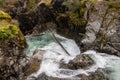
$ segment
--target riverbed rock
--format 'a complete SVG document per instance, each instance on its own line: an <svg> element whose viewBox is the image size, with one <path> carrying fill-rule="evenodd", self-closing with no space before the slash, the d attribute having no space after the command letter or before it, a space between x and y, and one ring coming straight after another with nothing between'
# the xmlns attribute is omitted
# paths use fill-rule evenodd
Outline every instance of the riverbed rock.
<svg viewBox="0 0 120 80"><path fill-rule="evenodd" d="M82 80L108 80L108 79L104 70L105 69L98 69L94 72L92 72L88 75L82 74L78 75L81 79Z"/></svg>
<svg viewBox="0 0 120 80"><path fill-rule="evenodd" d="M18 80L22 79L23 75L24 75L23 70L23 68L27 65L25 64L29 63L26 57L25 50L27 48L27 44L23 34L21 32L18 26L19 25L12 24L11 21L11 16L10 16L6 13L0 10L0 74L1 72L0 76L0 80Z"/></svg>
<svg viewBox="0 0 120 80"><path fill-rule="evenodd" d="M41 62L42 61L37 58L34 58L29 61L31 61L29 65L25 67L24 68L24 72L25 70L24 74L25 72L24 76L23 80L24 78L24 80L28 78L27 77L36 72L39 70Z"/></svg>
<svg viewBox="0 0 120 80"><path fill-rule="evenodd" d="M99 2L95 4L93 11L90 15L86 28L86 39L85 37L82 41L83 46L80 48L84 51L89 49L96 50L100 52L106 53L114 55L120 56L120 36L119 38L120 34L120 13L119 15L120 9L116 7L110 7L108 3L110 2L108 2L102 1L104 2Z"/></svg>
<svg viewBox="0 0 120 80"><path fill-rule="evenodd" d="M68 62L70 63L65 64L67 63L61 62L60 67L63 68L76 70L77 69L84 69L88 67L93 65L94 63L94 62L91 57L88 57L90 56L86 54L82 54L77 56L72 60Z"/></svg>
<svg viewBox="0 0 120 80"><path fill-rule="evenodd" d="M46 51L44 50L36 49L33 53L33 58L36 58L41 61L43 59L43 55L44 55Z"/></svg>
<svg viewBox="0 0 120 80"><path fill-rule="evenodd" d="M90 72L89 75L82 74L75 76L78 78L60 78L49 76L48 76L44 73L39 75L39 77L37 78L34 77L29 80L108 80L106 76L106 74L105 74L103 69L99 69L94 72Z"/></svg>
<svg viewBox="0 0 120 80"><path fill-rule="evenodd" d="M33 74L37 72L40 68L43 57L43 56L46 51L44 50L37 49L33 52L33 56L32 56L28 65L28 67L27 65L24 69L25 73L24 79L26 80L27 78L28 77ZM28 78L28 80L29 80L29 79Z"/></svg>

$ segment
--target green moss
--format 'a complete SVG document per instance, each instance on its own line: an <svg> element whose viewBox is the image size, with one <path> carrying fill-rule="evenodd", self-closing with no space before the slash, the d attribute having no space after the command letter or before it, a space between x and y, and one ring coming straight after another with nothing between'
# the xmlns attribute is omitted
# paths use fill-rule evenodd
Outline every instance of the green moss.
<svg viewBox="0 0 120 80"><path fill-rule="evenodd" d="M10 22L11 20L11 16L10 16L6 13L1 10L0 11L0 40L3 40L12 38L19 33L19 29L16 25L12 25Z"/></svg>
<svg viewBox="0 0 120 80"><path fill-rule="evenodd" d="M10 16L6 13L1 10L0 11L0 20L3 19L11 19L11 16Z"/></svg>
<svg viewBox="0 0 120 80"><path fill-rule="evenodd" d="M4 26L0 27L0 40L3 40L12 38L19 33L19 28L17 26L13 25L14 26Z"/></svg>
<svg viewBox="0 0 120 80"><path fill-rule="evenodd" d="M9 40L7 39L12 39L12 40L16 45L21 46L25 46L26 44L26 42L24 36L20 30L18 26L14 25L7 25L9 26L4 26L0 27L0 41Z"/></svg>
<svg viewBox="0 0 120 80"><path fill-rule="evenodd" d="M106 1L106 4L111 8L113 8L120 9L120 1Z"/></svg>
<svg viewBox="0 0 120 80"><path fill-rule="evenodd" d="M19 28L15 25L11 26L10 25L12 33L15 35L17 35L19 32Z"/></svg>
<svg viewBox="0 0 120 80"><path fill-rule="evenodd" d="M0 30L0 40L4 40L9 38L13 38L13 36L12 32L8 27L4 26L5 27L1 27Z"/></svg>
<svg viewBox="0 0 120 80"><path fill-rule="evenodd" d="M0 15L3 17L0 17L0 43L5 41L6 40L10 40L16 44L17 45L22 47L26 47L27 44L25 40L24 36L17 25L12 24L11 19L11 17L6 13L0 10Z"/></svg>

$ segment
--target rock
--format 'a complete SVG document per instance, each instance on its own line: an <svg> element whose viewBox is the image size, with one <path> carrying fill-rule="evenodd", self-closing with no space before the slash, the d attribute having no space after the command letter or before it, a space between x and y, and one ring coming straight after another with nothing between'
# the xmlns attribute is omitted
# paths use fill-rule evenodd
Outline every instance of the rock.
<svg viewBox="0 0 120 80"><path fill-rule="evenodd" d="M108 8L108 7L104 5L106 4L98 3L97 3L94 8L94 9L89 18L89 20L86 27L86 38L82 40L82 43L86 43L90 44L93 43L96 38L96 34L99 32L103 19L103 18L106 14L106 12Z"/></svg>
<svg viewBox="0 0 120 80"><path fill-rule="evenodd" d="M35 79L34 77L32 80L72 80L74 79L66 78L60 78L47 76L47 75L43 73L44 74L39 75L39 77Z"/></svg>
<svg viewBox="0 0 120 80"><path fill-rule="evenodd" d="M14 24L11 23L11 16L10 16L6 13L0 10L0 74L1 72L0 76L0 80L15 80L22 79L22 78L24 74L22 69L26 66L27 63L28 65L28 61L26 59L25 49L27 48L27 44L23 34L21 32L18 26ZM22 64L23 63L25 64Z"/></svg>
<svg viewBox="0 0 120 80"><path fill-rule="evenodd" d="M38 7L37 5L35 10L31 12L27 12L27 14L25 13L24 12L18 15L17 14L17 18L18 20L20 25L20 29L22 30L25 35L31 35L29 34L34 35L38 35L42 32L46 30L47 30L48 25L49 27L53 26L52 27L56 26L54 22L53 23L54 18L53 14L54 14L50 8L44 4L42 3L43 4L39 4Z"/></svg>
<svg viewBox="0 0 120 80"><path fill-rule="evenodd" d="M33 53L33 58L36 58L41 61L45 52L47 51L44 50L36 49Z"/></svg>
<svg viewBox="0 0 120 80"><path fill-rule="evenodd" d="M100 52L106 53L114 55L120 56L120 38L119 40L120 32L119 34L120 30L120 20L118 16L120 16L119 12L120 10L114 7L115 8L110 8L110 6L105 3L107 2L98 2L100 3L96 3L96 5L94 7L93 11L90 15L90 17L87 24L86 29L86 39L85 37L82 41L82 45L83 43L84 47L81 47L83 51L90 49L99 51Z"/></svg>
<svg viewBox="0 0 120 80"><path fill-rule="evenodd" d="M89 75L84 75L86 74L77 75L82 78L80 79L82 80L108 80L108 78L107 78L103 69L99 69L94 72L89 73Z"/></svg>
<svg viewBox="0 0 120 80"><path fill-rule="evenodd" d="M40 3L39 1L38 5L45 4L47 6L52 6L53 2L55 2L55 0L40 0Z"/></svg>
<svg viewBox="0 0 120 80"><path fill-rule="evenodd" d="M115 25L116 24L114 28L108 30L108 32L106 36L106 40L107 42L105 43L107 44L102 47L102 52L104 52L115 55L120 56L120 20L116 20L118 21L115 21ZM112 33L112 35L111 35L108 33Z"/></svg>
<svg viewBox="0 0 120 80"><path fill-rule="evenodd" d="M93 65L94 63L94 61L89 57L90 56L86 54L83 54L79 55L72 60L68 62L70 63L67 64L63 62L61 62L60 67L63 68L76 70L77 69L81 69L82 68L83 69Z"/></svg>
<svg viewBox="0 0 120 80"><path fill-rule="evenodd" d="M105 74L103 69L99 69L94 72L90 72L89 75L82 74L75 76L78 77L79 77L79 79L65 78L60 78L48 76L44 73L39 75L39 77L37 78L34 77L29 80L108 80Z"/></svg>
<svg viewBox="0 0 120 80"><path fill-rule="evenodd" d="M24 79L27 79L27 77L36 72L39 70L41 62L42 61L37 58L33 58L31 61L30 65L27 66L29 67L26 67L23 69L28 71L25 71L25 74ZM27 68L28 68L28 69L27 70Z"/></svg>
<svg viewBox="0 0 120 80"><path fill-rule="evenodd" d="M52 28L50 29L55 30L56 26L57 25L53 22L46 22L48 23L41 24L37 24L33 29L31 34L29 35L41 35L39 34L47 30L47 27Z"/></svg>
<svg viewBox="0 0 120 80"><path fill-rule="evenodd" d="M33 56L31 58L33 59L30 59L30 64L26 67L23 69L26 70L25 73L24 79L26 79L31 75L37 72L40 68L43 56L45 52L46 51L42 50L37 49L33 52ZM28 78L28 80L29 80L29 79Z"/></svg>

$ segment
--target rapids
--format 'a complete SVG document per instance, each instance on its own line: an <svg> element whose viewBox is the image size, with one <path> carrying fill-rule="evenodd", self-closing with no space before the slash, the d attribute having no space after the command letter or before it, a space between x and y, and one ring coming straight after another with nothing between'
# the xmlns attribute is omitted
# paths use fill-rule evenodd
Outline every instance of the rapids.
<svg viewBox="0 0 120 80"><path fill-rule="evenodd" d="M74 70L59 68L59 64L62 59L65 63L67 63L72 59L74 58L81 53L79 48L75 42L74 40L68 39L57 34L55 34L57 38L58 38L61 43L70 54L70 56L67 55L63 50L53 39L50 33L46 31L47 32L44 32L42 36L38 36L28 37L26 39L29 46L27 51L28 55L27 53L28 56L32 56L35 49L45 50L46 51L44 55L43 54L43 59L39 70L37 72L30 75L27 80L30 80L30 76L38 77L40 74L44 73L48 76L56 77L61 78L71 78L71 80L79 80L81 79L75 76L79 74L84 74L89 75L89 72L93 72L97 70L99 68L103 68L110 71L107 75L109 79L110 80L120 80L120 58L112 55L110 55L103 53L98 53L92 50L89 50L83 53L82 54L89 54L91 58L95 61L95 64L87 69L82 69Z"/></svg>

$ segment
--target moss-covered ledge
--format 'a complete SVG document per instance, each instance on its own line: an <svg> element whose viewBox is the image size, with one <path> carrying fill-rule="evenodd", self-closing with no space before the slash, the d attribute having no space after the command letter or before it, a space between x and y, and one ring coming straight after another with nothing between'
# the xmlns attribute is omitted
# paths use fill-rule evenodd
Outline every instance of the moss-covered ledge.
<svg viewBox="0 0 120 80"><path fill-rule="evenodd" d="M27 63L29 63L29 61L26 61L27 59L26 55L25 50L27 46L27 44L24 36L20 30L18 25L12 22L13 20L12 21L11 16L8 16L10 15L6 13L1 10L0 11L0 80L23 80L24 72L26 70L22 70L26 67Z"/></svg>
<svg viewBox="0 0 120 80"><path fill-rule="evenodd" d="M24 36L21 32L18 26L19 25L12 24L11 21L12 21L11 16L10 16L6 13L1 10L0 11L0 43L4 41L9 39L9 40L13 41L16 45L21 46L26 46L26 42Z"/></svg>

